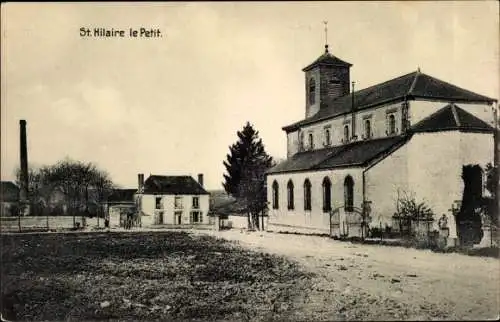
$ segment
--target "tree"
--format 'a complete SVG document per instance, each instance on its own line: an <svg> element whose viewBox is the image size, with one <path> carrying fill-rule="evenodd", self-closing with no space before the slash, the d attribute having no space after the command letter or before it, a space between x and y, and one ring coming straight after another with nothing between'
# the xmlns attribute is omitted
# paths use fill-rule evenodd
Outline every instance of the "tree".
<svg viewBox="0 0 500 322"><path fill-rule="evenodd" d="M392 217L399 221L401 234L411 234L415 233L423 228L430 229L430 224L434 219L435 215L431 208L427 205L425 201L418 201L414 193L402 192L398 191L398 196L396 200L396 205L397 213Z"/></svg>
<svg viewBox="0 0 500 322"><path fill-rule="evenodd" d="M30 166L28 172L27 200L30 205L31 211L33 215L42 215L46 210L46 206L49 201L51 192L51 188L46 184L45 180L45 176L47 172L47 167L40 167ZM15 169L16 183L19 186L21 186L21 172L20 168Z"/></svg>
<svg viewBox="0 0 500 322"><path fill-rule="evenodd" d="M456 218L458 231L458 235L461 245L472 245L480 242L483 236L481 214L484 204L484 199L482 195L483 189L482 168L478 165L464 165L462 172L462 177L464 184L461 206Z"/></svg>
<svg viewBox="0 0 500 322"><path fill-rule="evenodd" d="M95 202L99 205L99 209L98 218L104 216L104 212L103 203L111 193L114 187L114 185L109 175L106 171L100 170L97 169L92 179L91 183L95 190Z"/></svg>
<svg viewBox="0 0 500 322"><path fill-rule="evenodd" d="M97 211L102 213L102 203L105 199L113 187L113 184L109 176L105 171L98 169L95 164L65 159L52 166L48 167L45 172L45 177L46 183L59 189L65 195L65 202L69 211L74 217L83 212L87 215L90 215L89 206L97 206Z"/></svg>
<svg viewBox="0 0 500 322"><path fill-rule="evenodd" d="M488 218L493 226L496 227L498 226L499 213L498 212L498 200L495 198L498 198L498 166L493 166L491 163L487 164L485 169L486 177L486 182L485 186L491 195L483 198L483 209Z"/></svg>
<svg viewBox="0 0 500 322"><path fill-rule="evenodd" d="M224 176L223 186L226 192L237 200L237 204L246 210L248 217L249 225L259 228L259 224L258 215L266 209L267 205L266 183L265 176L266 171L274 165L272 157L267 154L261 139L259 138L258 133L248 121L241 131L237 131L238 141L228 148L231 151L227 155L227 160L223 162L227 172Z"/></svg>

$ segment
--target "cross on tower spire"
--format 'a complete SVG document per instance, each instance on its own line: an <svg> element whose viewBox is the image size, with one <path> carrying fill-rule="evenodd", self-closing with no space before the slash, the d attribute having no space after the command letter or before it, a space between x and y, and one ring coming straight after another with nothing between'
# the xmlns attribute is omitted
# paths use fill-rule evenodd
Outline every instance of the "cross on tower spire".
<svg viewBox="0 0 500 322"><path fill-rule="evenodd" d="M326 53L330 52L328 50L328 25L327 27L328 21L323 21L324 25L325 25L324 29L325 33L325 53Z"/></svg>

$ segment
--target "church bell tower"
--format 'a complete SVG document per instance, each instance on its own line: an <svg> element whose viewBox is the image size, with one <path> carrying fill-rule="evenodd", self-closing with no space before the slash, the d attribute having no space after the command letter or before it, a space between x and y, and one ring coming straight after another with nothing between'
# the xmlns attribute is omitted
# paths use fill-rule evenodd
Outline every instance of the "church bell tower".
<svg viewBox="0 0 500 322"><path fill-rule="evenodd" d="M325 47L325 52L316 60L302 70L305 74L306 104L306 118L310 117L317 113L320 109L330 101L341 96L349 94L350 88L350 70L351 64L340 59L330 53L328 44L326 42ZM327 36L327 30L325 21L325 39Z"/></svg>

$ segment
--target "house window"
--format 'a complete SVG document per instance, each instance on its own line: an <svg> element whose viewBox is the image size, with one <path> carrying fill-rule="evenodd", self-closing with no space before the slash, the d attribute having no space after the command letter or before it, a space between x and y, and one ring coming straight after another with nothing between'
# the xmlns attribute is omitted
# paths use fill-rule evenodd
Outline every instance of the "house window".
<svg viewBox="0 0 500 322"><path fill-rule="evenodd" d="M192 198L192 208L197 209L199 208L199 198L200 197L196 196Z"/></svg>
<svg viewBox="0 0 500 322"><path fill-rule="evenodd" d="M201 223L203 222L202 213L201 211L192 211L191 214L191 223Z"/></svg>
<svg viewBox="0 0 500 322"><path fill-rule="evenodd" d="M308 210L310 211L312 207L311 206L311 184L309 180L310 179L306 179L304 183L304 210Z"/></svg>
<svg viewBox="0 0 500 322"><path fill-rule="evenodd" d="M347 176L345 179L344 184L344 202L345 210L348 211L353 211L354 203L354 193L353 189L354 185L354 182L351 176Z"/></svg>
<svg viewBox="0 0 500 322"><path fill-rule="evenodd" d="M329 178L327 177L325 177L323 181L323 211L325 212L329 212L331 209L331 182Z"/></svg>
<svg viewBox="0 0 500 322"><path fill-rule="evenodd" d="M371 121L369 120L365 120L364 129L364 133L365 131L364 135L366 139L369 139L371 136Z"/></svg>
<svg viewBox="0 0 500 322"><path fill-rule="evenodd" d="M312 149L313 149L313 145L314 143L313 138L313 134L311 133L310 132L308 137L309 139L309 148Z"/></svg>
<svg viewBox="0 0 500 322"><path fill-rule="evenodd" d="M347 143L349 140L349 127L350 126L346 125L344 127L344 140L343 138L344 143Z"/></svg>
<svg viewBox="0 0 500 322"><path fill-rule="evenodd" d="M388 135L391 135L396 133L396 121L395 116L394 114L390 114L388 117Z"/></svg>
<svg viewBox="0 0 500 322"><path fill-rule="evenodd" d="M182 196L175 196L174 203L174 208L178 209L182 208Z"/></svg>
<svg viewBox="0 0 500 322"><path fill-rule="evenodd" d="M305 150L304 149L304 132L302 132L300 133L299 142L299 146L301 151Z"/></svg>
<svg viewBox="0 0 500 322"><path fill-rule="evenodd" d="M315 95L316 83L313 77L309 81L309 104L311 105L315 104Z"/></svg>
<svg viewBox="0 0 500 322"><path fill-rule="evenodd" d="M162 197L156 197L155 200L155 209L162 209Z"/></svg>
<svg viewBox="0 0 500 322"><path fill-rule="evenodd" d="M293 210L294 208L294 186L292 181L290 179L287 185L288 204L288 210Z"/></svg>
<svg viewBox="0 0 500 322"><path fill-rule="evenodd" d="M328 146L331 144L331 140L330 131L329 129L325 129L325 145Z"/></svg>
<svg viewBox="0 0 500 322"><path fill-rule="evenodd" d="M272 201L273 209L279 209L279 186L277 182L275 181L274 180L272 187Z"/></svg>

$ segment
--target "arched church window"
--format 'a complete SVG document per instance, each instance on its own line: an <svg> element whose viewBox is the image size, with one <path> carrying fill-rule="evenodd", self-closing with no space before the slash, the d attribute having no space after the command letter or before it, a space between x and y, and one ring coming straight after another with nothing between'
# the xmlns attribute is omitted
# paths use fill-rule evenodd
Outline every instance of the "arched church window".
<svg viewBox="0 0 500 322"><path fill-rule="evenodd" d="M306 179L304 183L304 210L311 210L311 184L309 180L310 179Z"/></svg>
<svg viewBox="0 0 500 322"><path fill-rule="evenodd" d="M293 210L294 208L294 186L292 180L289 180L288 185L287 183L288 201L288 210Z"/></svg>
<svg viewBox="0 0 500 322"><path fill-rule="evenodd" d="M273 209L279 209L279 186L275 179L272 185L272 203Z"/></svg>
<svg viewBox="0 0 500 322"><path fill-rule="evenodd" d="M354 203L354 193L353 189L354 185L354 182L351 176L347 176L345 179L344 184L344 202L345 210L348 211L353 211Z"/></svg>
<svg viewBox="0 0 500 322"><path fill-rule="evenodd" d="M325 145L329 146L331 143L331 138L330 131L329 129L325 129Z"/></svg>
<svg viewBox="0 0 500 322"><path fill-rule="evenodd" d="M327 177L325 177L323 181L323 211L325 212L329 212L331 209L331 182L329 178Z"/></svg>
<svg viewBox="0 0 500 322"><path fill-rule="evenodd" d="M309 148L312 149L313 149L314 145L313 136L312 132L311 134L310 132L308 137L309 139Z"/></svg>
<svg viewBox="0 0 500 322"><path fill-rule="evenodd" d="M315 92L316 90L316 83L313 77L309 81L309 104L311 105L315 104L315 100L316 96Z"/></svg>
<svg viewBox="0 0 500 322"><path fill-rule="evenodd" d="M346 125L344 127L344 143L347 143L349 140L349 127L350 126Z"/></svg>
<svg viewBox="0 0 500 322"><path fill-rule="evenodd" d="M395 134L396 132L396 122L394 113L389 115L389 121L388 119L389 124L388 127L389 125L388 133L391 134Z"/></svg>
<svg viewBox="0 0 500 322"><path fill-rule="evenodd" d="M371 124L370 120L365 120L365 124L363 125L365 125L364 130L365 128L365 138L367 138L367 139L371 137Z"/></svg>

